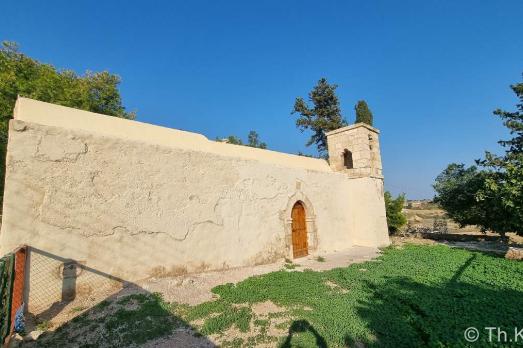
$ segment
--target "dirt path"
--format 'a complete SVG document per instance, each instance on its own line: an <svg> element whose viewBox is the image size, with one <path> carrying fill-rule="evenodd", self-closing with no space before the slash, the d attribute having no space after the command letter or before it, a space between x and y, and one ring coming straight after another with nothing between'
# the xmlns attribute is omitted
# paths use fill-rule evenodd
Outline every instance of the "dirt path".
<svg viewBox="0 0 523 348"><path fill-rule="evenodd" d="M155 278L149 279L138 284L143 289L150 292L158 292L163 294L165 300L194 305L211 300L213 299L212 288L218 285L229 283L237 283L249 277L268 273L280 270L284 267L286 261L282 260L272 264L238 268L220 271L184 275L175 277L163 278ZM316 271L322 271L340 267L345 267L353 263L363 262L379 256L379 250L375 248L363 247L356 246L349 249L330 254L312 255L297 259L292 260L296 267L294 270L299 270L310 269ZM325 261L318 261L318 256L322 257Z"/></svg>

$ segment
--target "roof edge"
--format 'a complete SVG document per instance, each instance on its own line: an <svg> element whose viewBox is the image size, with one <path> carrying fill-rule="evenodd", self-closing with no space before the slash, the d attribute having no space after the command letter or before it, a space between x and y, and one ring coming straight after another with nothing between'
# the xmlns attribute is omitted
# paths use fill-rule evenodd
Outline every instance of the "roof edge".
<svg viewBox="0 0 523 348"><path fill-rule="evenodd" d="M130 141L136 141L148 144L195 151L206 152L222 156L251 160L273 164L278 166L325 172L332 171L326 160L312 158L281 152L223 143L210 140L201 134L115 117L39 101L19 96L16 102L14 112L14 118L24 122L67 129L83 131L99 135L118 138Z"/></svg>
<svg viewBox="0 0 523 348"><path fill-rule="evenodd" d="M369 130L378 134L380 134L380 130L376 128L369 125L365 123L357 123L351 125L336 129L325 133L327 137L328 136L347 131L363 127L368 129Z"/></svg>

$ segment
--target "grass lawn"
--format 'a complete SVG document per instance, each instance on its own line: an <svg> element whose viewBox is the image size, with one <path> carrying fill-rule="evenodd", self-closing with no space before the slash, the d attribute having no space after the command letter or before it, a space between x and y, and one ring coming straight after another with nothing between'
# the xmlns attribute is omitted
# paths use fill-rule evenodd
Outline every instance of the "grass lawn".
<svg viewBox="0 0 523 348"><path fill-rule="evenodd" d="M497 346L489 341L485 327L500 327L512 334L515 327L523 328L523 262L507 260L496 256L441 246L423 246L407 245L400 249L390 246L378 260L324 272L285 270L247 279L235 285L226 283L213 289L220 299L192 307L164 302L158 295L135 295L110 302L103 302L52 333L44 334L38 345L55 347L67 342L67 346L112 346L126 346L139 345L153 338L168 334L181 327L192 326L196 335L215 335L224 346L255 346L260 345L288 347L345 347L361 343L366 346L393 347L413 346ZM269 301L283 308L281 312L259 315L252 310L254 304ZM480 329L480 339L472 345L464 341L464 330L472 326ZM281 329L281 335L274 336L272 328ZM510 346L510 342L497 345Z"/></svg>

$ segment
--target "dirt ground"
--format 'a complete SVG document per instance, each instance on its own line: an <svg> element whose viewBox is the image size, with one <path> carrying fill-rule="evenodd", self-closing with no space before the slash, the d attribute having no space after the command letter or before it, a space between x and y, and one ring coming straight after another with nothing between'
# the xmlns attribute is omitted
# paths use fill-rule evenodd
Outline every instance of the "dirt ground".
<svg viewBox="0 0 523 348"><path fill-rule="evenodd" d="M260 275L284 269L289 260L282 260L273 264L239 268L216 272L210 272L167 278L150 279L140 284L142 288L150 292L161 292L166 300L193 305L208 301L213 299L212 288L220 284L237 283L251 276ZM380 252L377 248L359 247L353 247L347 250L331 254L311 255L303 258L291 260L294 267L291 271L302 271L306 269L317 271L328 270L370 260L379 256ZM145 348L160 347L164 348L177 346L184 347L204 348L219 346L223 339L239 338L246 339L250 337L254 337L259 334L253 324L251 332L243 333L236 329L231 329L223 335L204 338L195 337L190 333L182 331L174 333L170 336L148 342ZM285 310L269 301L253 305L252 310L256 318L261 319L267 318ZM288 331L278 327L278 321L273 320L268 330L268 335L276 337L284 336ZM275 343L266 343L265 347L272 347Z"/></svg>
<svg viewBox="0 0 523 348"><path fill-rule="evenodd" d="M166 278L152 278L138 284L143 289L150 292L159 292L163 294L165 300L194 305L211 300L213 299L212 288L218 285L229 283L237 283L249 277L268 273L283 269L286 262L285 260L281 260L272 264L238 268L221 271L192 274ZM379 250L375 248L361 247L357 246L341 252L329 254L318 254L292 260L296 270L310 269L316 271L322 271L340 267L345 267L353 263L363 262L379 256ZM318 257L323 258L322 261L318 261Z"/></svg>
<svg viewBox="0 0 523 348"><path fill-rule="evenodd" d="M36 318L27 318L28 332L36 333L43 329L52 331L92 308L99 302L107 299L116 300L134 293L161 293L164 299L169 302L176 302L182 304L195 305L212 300L216 296L211 291L215 286L230 283L237 283L252 276L260 275L280 270L295 271L311 270L318 271L328 270L374 259L380 254L380 250L376 248L362 247L357 246L346 250L328 254L316 254L293 260L281 260L276 263L211 272L184 275L173 277L164 277L152 278L136 283L116 284L98 289L87 298L78 298L64 306L59 313L54 313L52 318L40 318L37 322ZM200 337L189 329L182 328L175 331L169 336L147 342L146 347L189 347L202 348L218 346L224 338L238 337L245 338L256 336L258 332L246 332L232 331L220 336ZM253 305L252 311L259 320L278 313L283 310L270 301ZM276 327L279 322L273 320L268 332L272 337L285 336L286 331ZM31 346L31 342L26 345Z"/></svg>
<svg viewBox="0 0 523 348"><path fill-rule="evenodd" d="M462 241L446 240L439 240L440 243L447 244L451 246L483 251L496 252L501 254L506 252L509 246L519 247L523 247L523 236L519 236L513 233L507 233L508 240L503 242L492 240L484 240L488 238L492 239L500 236L496 233L490 232L482 232L478 226L469 226L461 227L456 223L446 217L446 212L431 202L423 202L414 206L409 204L403 211L407 217L409 225L413 227L434 228L434 220L446 220L449 235L461 235L469 237ZM392 237L393 242L397 244L401 244L406 242L420 244L430 244L436 242L429 239L417 238L400 232L397 236Z"/></svg>
<svg viewBox="0 0 523 348"><path fill-rule="evenodd" d="M435 204L428 202L417 206L403 209L404 214L407 216L408 222L411 226L415 226L432 228L436 219L445 219L447 220L448 228L450 233L458 233L462 234L473 233L481 233L480 229L475 226L468 226L460 228L458 224L451 220L446 218L445 211L440 208Z"/></svg>

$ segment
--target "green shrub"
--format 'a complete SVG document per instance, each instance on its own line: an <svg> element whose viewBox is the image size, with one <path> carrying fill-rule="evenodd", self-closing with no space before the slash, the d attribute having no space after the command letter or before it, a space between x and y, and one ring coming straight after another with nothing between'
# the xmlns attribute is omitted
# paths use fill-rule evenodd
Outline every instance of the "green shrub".
<svg viewBox="0 0 523 348"><path fill-rule="evenodd" d="M405 203L405 195L403 194L398 195L394 200L390 192L386 191L384 195L385 201L387 222L389 231L390 234L394 234L402 227L407 223L407 219L405 215L402 211L403 207Z"/></svg>

